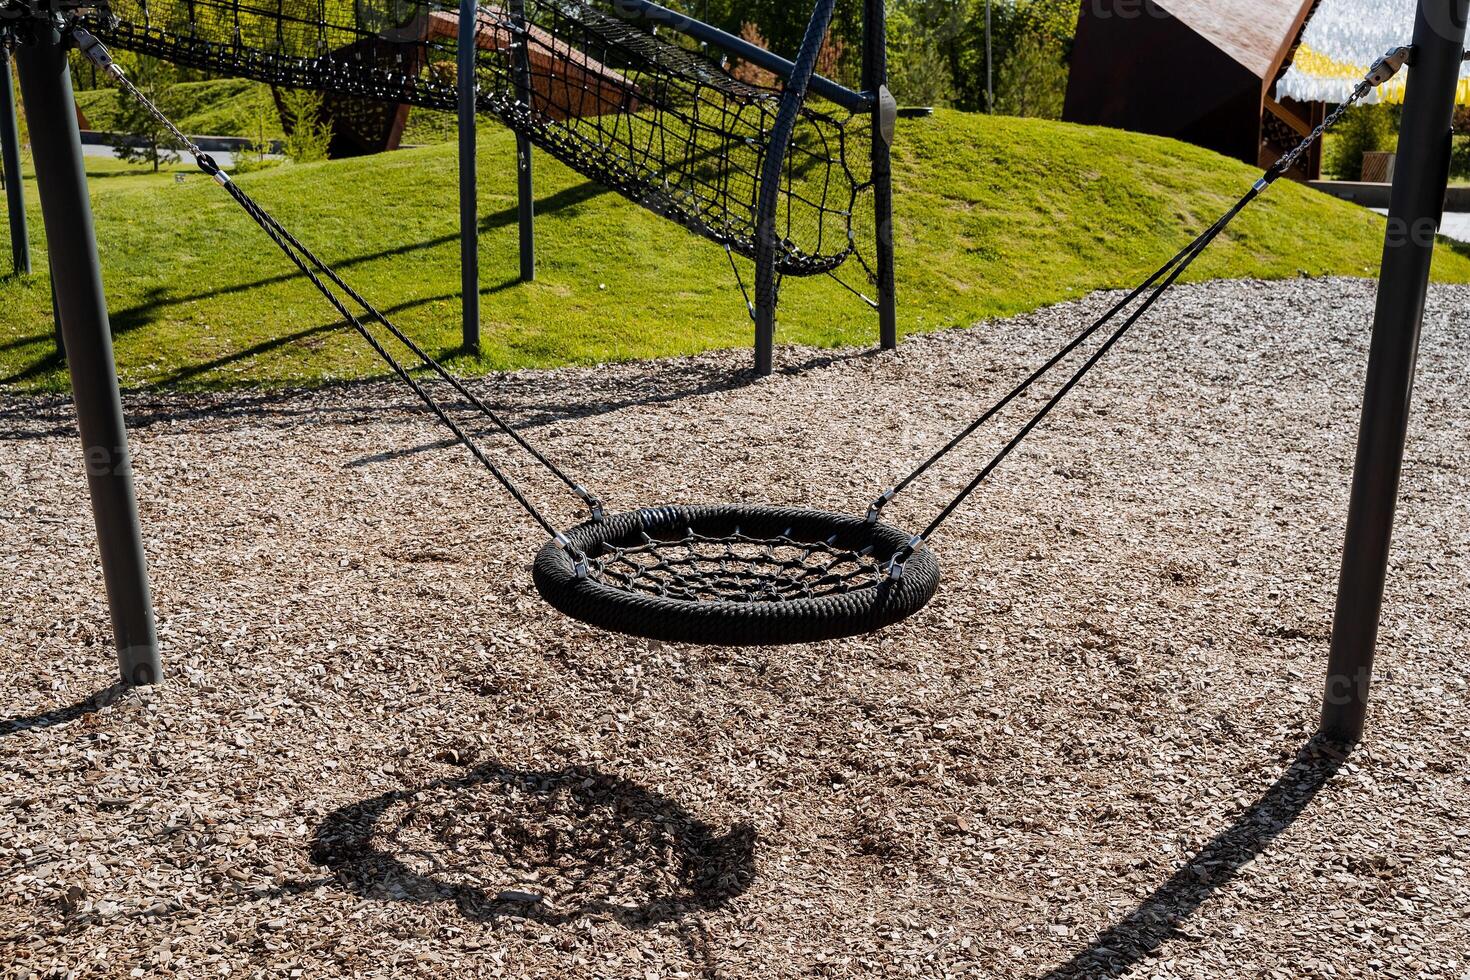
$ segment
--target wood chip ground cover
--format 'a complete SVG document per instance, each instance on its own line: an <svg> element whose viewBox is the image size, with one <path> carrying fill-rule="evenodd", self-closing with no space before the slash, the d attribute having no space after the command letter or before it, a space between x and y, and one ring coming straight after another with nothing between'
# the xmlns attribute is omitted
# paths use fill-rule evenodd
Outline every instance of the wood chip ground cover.
<svg viewBox="0 0 1470 980"><path fill-rule="evenodd" d="M663 645L603 634L559 617L537 598L529 574L536 530L395 387L379 384L275 394L137 395L126 400L169 683L122 693L112 690L111 640L70 408L63 400L7 397L0 401L0 960L5 976L1049 977L1470 977L1466 669L1470 615L1470 290L1445 286L1431 294L1368 742L1349 757L1312 745L1373 302L1371 282L1302 279L1289 284L1211 283L1178 290L934 541L945 580L928 610L884 634L838 643L740 650ZM1024 317L910 339L897 354L781 350L782 373L754 385L735 380L747 353L488 378L480 389L615 506L736 500L804 503L853 513L1109 300L1098 296ZM897 523L921 526L997 444L998 429L889 511ZM510 465L563 520L578 509L521 460Z"/></svg>

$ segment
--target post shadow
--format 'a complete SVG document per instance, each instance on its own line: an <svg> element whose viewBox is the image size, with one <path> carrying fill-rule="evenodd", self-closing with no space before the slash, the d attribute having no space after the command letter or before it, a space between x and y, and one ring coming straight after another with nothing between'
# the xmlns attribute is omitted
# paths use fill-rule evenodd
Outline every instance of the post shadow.
<svg viewBox="0 0 1470 980"><path fill-rule="evenodd" d="M1123 920L1099 934L1091 943L1066 963L1046 973L1043 980L1077 980L1123 976L1153 954L1178 933L1178 927L1288 829L1347 760L1337 744L1317 735L1305 744L1285 772L1227 828L1210 841Z"/></svg>
<svg viewBox="0 0 1470 980"><path fill-rule="evenodd" d="M74 704L29 715L0 720L0 738L11 736L26 731L44 729L66 724L118 702L134 686L118 680Z"/></svg>

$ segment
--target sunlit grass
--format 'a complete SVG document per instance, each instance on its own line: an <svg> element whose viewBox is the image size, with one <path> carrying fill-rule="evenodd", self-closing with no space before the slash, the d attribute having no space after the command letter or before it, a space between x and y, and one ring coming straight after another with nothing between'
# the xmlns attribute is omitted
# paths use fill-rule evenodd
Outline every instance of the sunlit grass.
<svg viewBox="0 0 1470 980"><path fill-rule="evenodd" d="M455 148L443 145L323 164L287 166L239 178L244 187L417 338L467 372L673 355L750 344L751 324L724 252L575 175L540 153L536 159L539 279L531 286L517 283L513 137L488 124L481 145L483 351L477 357L461 354ZM1212 153L1163 139L1063 124L941 112L929 120L902 120L896 147L900 324L904 333L960 326L1136 281L1193 236L1251 184L1257 172ZM224 193L201 175L141 174L108 160L89 158L97 226L122 378L126 386L282 385L379 375L384 369ZM1376 273L1384 219L1299 186L1276 185L1191 272L1191 278ZM49 289L34 181L28 181L37 276L0 281L0 384L29 389L60 389L66 376L53 350ZM822 278L785 282L778 340L823 346L875 343L877 317L836 283ZM1434 270L1440 279L1470 282L1470 260L1442 249ZM854 262L840 272L869 293ZM7 233L0 222L0 256L9 255Z"/></svg>

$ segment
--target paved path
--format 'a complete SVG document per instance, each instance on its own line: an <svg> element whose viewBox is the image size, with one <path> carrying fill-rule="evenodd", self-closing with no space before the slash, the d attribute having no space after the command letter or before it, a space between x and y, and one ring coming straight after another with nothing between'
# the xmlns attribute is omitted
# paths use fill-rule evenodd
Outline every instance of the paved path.
<svg viewBox="0 0 1470 980"><path fill-rule="evenodd" d="M1441 234L1456 241L1470 243L1470 213L1464 212L1446 212L1441 228ZM1383 215L1387 215L1387 209L1373 208L1375 212Z"/></svg>
<svg viewBox="0 0 1470 980"><path fill-rule="evenodd" d="M83 155L89 157L115 157L115 152L112 146L103 144L99 145L83 144ZM228 151L211 151L210 155L223 167L227 169L233 168L235 164L235 154ZM187 156L185 155L180 158L187 160Z"/></svg>

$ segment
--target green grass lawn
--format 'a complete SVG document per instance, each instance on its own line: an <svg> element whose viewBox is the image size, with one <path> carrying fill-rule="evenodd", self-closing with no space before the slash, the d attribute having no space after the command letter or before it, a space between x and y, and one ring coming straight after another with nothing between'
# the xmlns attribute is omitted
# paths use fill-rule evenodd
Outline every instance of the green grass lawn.
<svg viewBox="0 0 1470 980"><path fill-rule="evenodd" d="M455 149L443 144L361 159L277 168L241 177L239 183L424 344L465 372L651 357L750 344L751 326L723 251L585 181L543 155L537 157L539 281L517 284L513 137L489 125L480 152L484 350L477 358L460 353ZM1065 124L942 112L931 119L902 121L896 148L900 328L907 333L961 326L1137 281L1216 216L1258 176L1248 167L1173 141ZM282 385L381 375L384 369L221 190L196 172L177 184L172 173L142 175L94 157L94 208L121 374L125 386L219 387L241 384ZM1383 231L1382 217L1295 185L1276 185L1191 272L1192 278L1376 273ZM23 389L59 389L66 375L53 350L49 292L33 181L28 181L37 276L0 281L0 384ZM835 282L822 278L785 284L778 340L823 346L875 343L877 318ZM1470 281L1470 259L1442 249L1434 270L1440 280ZM0 257L10 251L0 226Z"/></svg>

